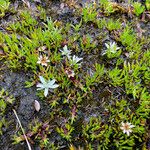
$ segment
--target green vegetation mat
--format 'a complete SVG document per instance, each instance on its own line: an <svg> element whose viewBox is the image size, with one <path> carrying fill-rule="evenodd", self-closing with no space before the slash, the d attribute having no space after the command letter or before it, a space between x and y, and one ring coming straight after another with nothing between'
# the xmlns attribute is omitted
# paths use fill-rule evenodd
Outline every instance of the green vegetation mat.
<svg viewBox="0 0 150 150"><path fill-rule="evenodd" d="M0 3L0 99L0 148L14 150L23 149L28 150L30 145L33 150L39 149L44 150L105 150L109 149L118 150L150 150L150 39L150 0L141 3L130 1L122 3L111 2L106 0L93 1L80 1L68 0L60 1L36 0L30 1L26 0L18 1L1 0ZM18 124L18 120L15 116L14 111L16 111L22 127Z"/></svg>

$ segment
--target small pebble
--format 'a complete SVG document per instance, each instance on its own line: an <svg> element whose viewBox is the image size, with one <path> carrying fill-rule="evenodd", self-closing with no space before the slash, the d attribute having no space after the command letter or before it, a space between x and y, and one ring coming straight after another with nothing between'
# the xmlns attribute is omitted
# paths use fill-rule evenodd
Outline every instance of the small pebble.
<svg viewBox="0 0 150 150"><path fill-rule="evenodd" d="M34 102L34 107L37 112L39 112L40 108L40 104L36 99Z"/></svg>

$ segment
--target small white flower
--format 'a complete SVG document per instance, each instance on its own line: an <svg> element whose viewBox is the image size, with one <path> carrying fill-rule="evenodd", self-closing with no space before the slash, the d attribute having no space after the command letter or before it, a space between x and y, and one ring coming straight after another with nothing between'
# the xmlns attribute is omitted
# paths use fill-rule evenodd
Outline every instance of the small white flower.
<svg viewBox="0 0 150 150"><path fill-rule="evenodd" d="M42 46L38 48L38 51L44 52L47 48L46 46Z"/></svg>
<svg viewBox="0 0 150 150"><path fill-rule="evenodd" d="M84 58L80 58L77 56L73 55L72 59L70 59L71 66L72 65L78 64L80 66L82 64L78 62L80 61Z"/></svg>
<svg viewBox="0 0 150 150"><path fill-rule="evenodd" d="M37 85L38 89L36 90L43 90L44 88L44 96L46 97L48 94L48 90L50 89L54 89L58 87L60 85L56 84L55 83L56 80L55 79L51 80L48 80L48 81L41 76L39 76L41 83L38 83Z"/></svg>
<svg viewBox="0 0 150 150"><path fill-rule="evenodd" d="M43 66L47 66L47 63L51 61L47 59L49 58L46 56L42 56L41 54L38 58L38 59L37 63L42 65Z"/></svg>
<svg viewBox="0 0 150 150"><path fill-rule="evenodd" d="M119 48L120 50L120 47L117 47L117 46L115 42L110 42L109 44L105 43L105 45L107 48L107 50L105 51L108 51L112 53L116 53ZM106 53L107 53L108 52L106 52Z"/></svg>
<svg viewBox="0 0 150 150"><path fill-rule="evenodd" d="M130 133L131 131L132 133L132 128L135 127L135 126L128 122L124 123L122 121L121 125L123 126L120 127L122 131L123 129L123 133L126 133L129 137Z"/></svg>
<svg viewBox="0 0 150 150"><path fill-rule="evenodd" d="M69 60L71 54L71 50L68 50L67 46L66 44L63 48L63 50L60 50L63 56L67 56Z"/></svg>
<svg viewBox="0 0 150 150"><path fill-rule="evenodd" d="M76 76L75 75L74 71L69 68L68 67L65 71L66 75L67 73L68 78L72 77Z"/></svg>

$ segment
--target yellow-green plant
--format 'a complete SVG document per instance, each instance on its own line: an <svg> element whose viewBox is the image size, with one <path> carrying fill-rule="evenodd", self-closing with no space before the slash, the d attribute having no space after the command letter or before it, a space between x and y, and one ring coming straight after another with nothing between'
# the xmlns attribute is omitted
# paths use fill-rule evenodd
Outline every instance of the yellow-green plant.
<svg viewBox="0 0 150 150"><path fill-rule="evenodd" d="M0 18L4 16L5 16L6 11L10 8L9 7L10 4L9 0L1 0L0 3Z"/></svg>
<svg viewBox="0 0 150 150"><path fill-rule="evenodd" d="M83 8L82 13L83 17L83 21L86 22L86 23L92 21L90 22L95 22L96 21L96 17L97 13L95 7L94 8L93 4L89 4L91 5L87 5L87 6Z"/></svg>
<svg viewBox="0 0 150 150"><path fill-rule="evenodd" d="M104 74L104 65L101 65L96 63L94 66L95 68L95 72L94 72L91 74L87 76L86 77L86 85L90 90L90 87L96 85L97 83L101 83L102 81L102 79L101 79Z"/></svg>
<svg viewBox="0 0 150 150"><path fill-rule="evenodd" d="M69 123L66 123L64 126L59 128L59 127L56 128L57 132L65 139L68 141L71 141L71 137L73 137L71 135L74 129Z"/></svg>
<svg viewBox="0 0 150 150"><path fill-rule="evenodd" d="M123 82L123 74L121 69L118 69L117 67L108 71L108 77L111 79L110 84L112 84L114 86L122 86Z"/></svg>
<svg viewBox="0 0 150 150"><path fill-rule="evenodd" d="M121 24L119 20L114 21L113 19L109 19L106 24L106 26L109 31L116 30L121 28Z"/></svg>
<svg viewBox="0 0 150 150"><path fill-rule="evenodd" d="M114 10L111 2L107 0L99 0L100 4L100 6L104 12L104 14L105 12L107 16L108 15L114 12Z"/></svg>
<svg viewBox="0 0 150 150"><path fill-rule="evenodd" d="M120 56L121 52L120 46L119 48L115 42L108 42L110 43L105 43L106 48L107 48L103 54L104 56L106 54L108 58L112 58Z"/></svg>
<svg viewBox="0 0 150 150"><path fill-rule="evenodd" d="M134 2L133 4L134 10L134 14L135 12L136 16L139 16L144 12L145 8L146 7L142 6L142 4L138 2Z"/></svg>
<svg viewBox="0 0 150 150"><path fill-rule="evenodd" d="M150 10L150 0L146 0L145 3L147 10Z"/></svg>

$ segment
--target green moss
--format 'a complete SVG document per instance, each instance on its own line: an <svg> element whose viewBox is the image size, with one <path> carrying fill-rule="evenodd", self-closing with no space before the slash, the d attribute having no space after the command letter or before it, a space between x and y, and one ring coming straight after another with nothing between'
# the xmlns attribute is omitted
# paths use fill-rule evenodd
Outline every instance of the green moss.
<svg viewBox="0 0 150 150"><path fill-rule="evenodd" d="M43 76L46 79L56 79L59 86L56 90L51 90L45 99L42 91L36 94L48 105L50 109L47 113L49 116L48 123L35 121L26 132L32 133L31 137L28 138L39 144L41 148L58 149L63 145L67 150L72 143L76 147L82 146L86 149L137 149L139 145L145 145L148 139L146 122L149 118L149 86L150 78L149 73L150 55L148 38L143 37L139 38L135 29L134 23L129 23L128 18L122 18L122 16L114 16L113 4L104 0L100 3L94 3L85 6L81 11L79 6L75 10L74 17L77 17L76 23L71 23L74 21L66 22L67 19L59 21L55 19L47 17L46 12L41 6L37 9L42 12L38 16L31 15L29 11L22 11L18 14L18 20L5 27L6 32L0 33L1 48L4 53L2 58L4 62L9 68L20 71L20 69L33 75L26 83L26 87L36 86L39 81L39 76ZM8 105L2 93L1 95L0 108L2 119L0 123L0 130L5 124L4 115ZM121 123L129 122L135 126L129 136L120 129ZM61 54L65 44L70 52L69 56ZM23 141L21 133L14 137L17 143ZM39 60L44 57L48 60L44 66ZM144 11L140 12L135 9L138 17ZM137 17L133 21L139 21ZM42 127L46 124L46 128ZM57 138L55 140L54 134Z"/></svg>
<svg viewBox="0 0 150 150"><path fill-rule="evenodd" d="M5 14L9 8L10 3L9 0L1 0L0 3L0 18L4 17L5 15Z"/></svg>

